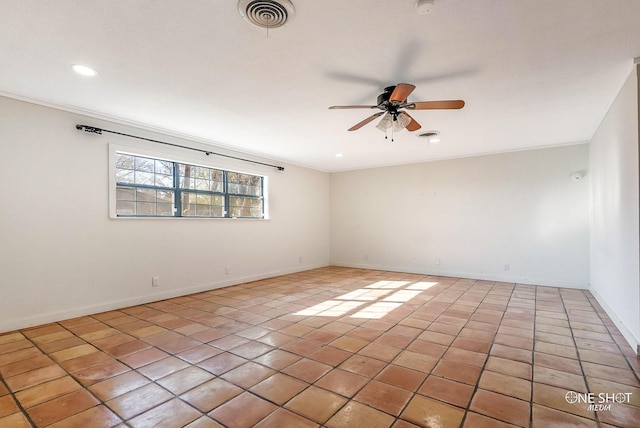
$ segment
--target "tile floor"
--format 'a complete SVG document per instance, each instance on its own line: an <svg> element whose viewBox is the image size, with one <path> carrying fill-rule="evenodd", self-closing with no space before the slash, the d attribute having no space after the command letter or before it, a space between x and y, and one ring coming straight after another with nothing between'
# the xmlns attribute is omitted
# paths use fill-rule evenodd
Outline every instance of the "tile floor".
<svg viewBox="0 0 640 428"><path fill-rule="evenodd" d="M342 427L357 428L460 427L640 426L640 362L588 291L333 267L329 267L74 319L0 335L0 427L261 427ZM591 394L605 394L603 408L596 412L581 400Z"/></svg>

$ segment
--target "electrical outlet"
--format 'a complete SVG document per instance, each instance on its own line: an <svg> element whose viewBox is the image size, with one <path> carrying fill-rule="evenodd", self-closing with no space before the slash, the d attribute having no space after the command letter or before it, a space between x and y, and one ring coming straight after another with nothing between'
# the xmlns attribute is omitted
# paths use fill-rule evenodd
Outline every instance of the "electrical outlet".
<svg viewBox="0 0 640 428"><path fill-rule="evenodd" d="M303 263L303 256L299 256L299 263Z"/></svg>
<svg viewBox="0 0 640 428"><path fill-rule="evenodd" d="M369 260L369 257L366 253L364 256L364 260L367 261Z"/></svg>
<svg viewBox="0 0 640 428"><path fill-rule="evenodd" d="M504 271L509 271L510 269L510 265L508 264L504 264Z"/></svg>
<svg viewBox="0 0 640 428"><path fill-rule="evenodd" d="M159 278L158 276L154 276L153 278L152 276L152 287L158 287L159 285Z"/></svg>
<svg viewBox="0 0 640 428"><path fill-rule="evenodd" d="M227 266L225 266L225 274L229 274L230 272L230 268Z"/></svg>
<svg viewBox="0 0 640 428"><path fill-rule="evenodd" d="M440 259L438 258L439 259L435 259L435 265L440 265L441 263Z"/></svg>

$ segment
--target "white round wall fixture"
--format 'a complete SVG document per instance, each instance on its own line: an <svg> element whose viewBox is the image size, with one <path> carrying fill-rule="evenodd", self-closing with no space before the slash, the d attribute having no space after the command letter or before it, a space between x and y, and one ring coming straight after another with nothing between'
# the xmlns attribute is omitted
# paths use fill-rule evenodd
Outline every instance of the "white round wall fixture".
<svg viewBox="0 0 640 428"><path fill-rule="evenodd" d="M238 11L243 18L252 24L258 27L268 29L272 29L280 27L286 24L295 14L295 9L290 0L238 0Z"/></svg>
<svg viewBox="0 0 640 428"><path fill-rule="evenodd" d="M578 171L579 172L575 172L570 175L571 180L576 181L576 182L581 180L584 176L584 174L583 173Z"/></svg>
<svg viewBox="0 0 640 428"><path fill-rule="evenodd" d="M427 14L432 10L435 2L435 0L417 0L415 4L415 6L417 13L422 15Z"/></svg>

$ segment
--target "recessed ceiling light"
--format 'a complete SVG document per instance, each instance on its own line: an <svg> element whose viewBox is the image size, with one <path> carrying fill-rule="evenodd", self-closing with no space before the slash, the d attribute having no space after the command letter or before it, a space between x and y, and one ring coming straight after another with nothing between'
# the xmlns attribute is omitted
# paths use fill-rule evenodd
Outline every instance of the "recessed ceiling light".
<svg viewBox="0 0 640 428"><path fill-rule="evenodd" d="M336 153L335 156L337 158L342 158L344 155L341 153Z"/></svg>
<svg viewBox="0 0 640 428"><path fill-rule="evenodd" d="M72 69L77 73L84 76L94 76L98 73L95 70L87 66L82 65L78 64L73 64Z"/></svg>

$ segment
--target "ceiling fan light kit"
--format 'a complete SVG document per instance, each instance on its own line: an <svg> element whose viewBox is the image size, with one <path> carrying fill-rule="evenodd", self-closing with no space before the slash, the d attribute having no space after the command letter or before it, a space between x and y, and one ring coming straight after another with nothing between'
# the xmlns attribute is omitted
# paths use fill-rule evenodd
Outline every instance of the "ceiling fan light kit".
<svg viewBox="0 0 640 428"><path fill-rule="evenodd" d="M421 128L420 124L404 110L462 109L466 103L462 100L425 101L415 102L408 102L408 96L415 90L415 85L404 83L398 83L397 85L386 87L383 92L377 98L377 104L372 106L359 105L332 106L328 109L378 109L383 111L374 114L348 129L348 131L355 131L377 118L384 115L376 127L384 132L391 129L394 133L406 128L410 133Z"/></svg>

